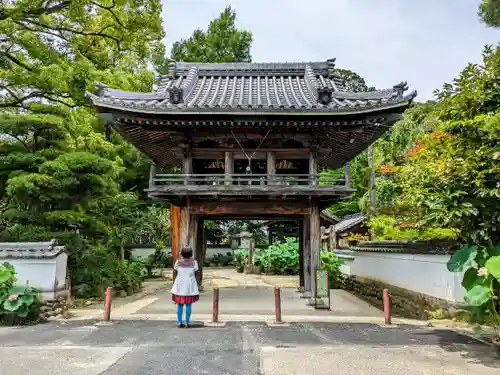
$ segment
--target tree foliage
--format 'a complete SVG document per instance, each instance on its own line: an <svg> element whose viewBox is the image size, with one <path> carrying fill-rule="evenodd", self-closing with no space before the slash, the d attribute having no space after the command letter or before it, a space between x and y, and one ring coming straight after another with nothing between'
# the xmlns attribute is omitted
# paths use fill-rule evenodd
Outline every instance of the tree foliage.
<svg viewBox="0 0 500 375"><path fill-rule="evenodd" d="M500 0L483 0L479 6L478 14L482 22L488 26L497 28L500 27Z"/></svg>
<svg viewBox="0 0 500 375"><path fill-rule="evenodd" d="M142 201L147 160L134 148L115 135L109 143L104 138L103 127L94 110L86 107L85 92L94 88L99 81L128 90L147 91L151 89L154 75L149 70L149 65L164 35L160 18L161 4L159 0L138 1L132 0L84 0L80 1L20 0L3 2L0 11L0 142L0 182L1 236L4 240L31 241L56 239L70 250L70 275L74 285L84 281L92 284L93 293L103 288L100 282L117 280L132 269L116 260L120 250L138 240L130 233L139 228L143 238L148 237L145 222L159 221L150 214L160 208ZM88 267L92 264L113 267L106 270L108 276L101 278L102 269Z"/></svg>
<svg viewBox="0 0 500 375"><path fill-rule="evenodd" d="M228 5L221 13L218 18L212 20L206 30L196 29L190 37L186 39L182 39L174 43L170 52L170 56L165 57L165 50L158 50L155 56L154 62L156 70L160 75L167 74L169 61L175 61L212 63L251 62L251 46L253 39L252 33L250 31L237 28L236 23L237 16L235 11Z"/></svg>

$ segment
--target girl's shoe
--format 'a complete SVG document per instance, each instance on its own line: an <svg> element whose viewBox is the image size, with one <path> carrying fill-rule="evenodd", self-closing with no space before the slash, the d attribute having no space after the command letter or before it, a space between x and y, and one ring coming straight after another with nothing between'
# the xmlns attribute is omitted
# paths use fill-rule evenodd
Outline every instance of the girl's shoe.
<svg viewBox="0 0 500 375"><path fill-rule="evenodd" d="M190 325L188 324L184 324L184 328L190 328Z"/></svg>
<svg viewBox="0 0 500 375"><path fill-rule="evenodd" d="M179 323L178 328L184 328L187 326L184 324L180 324Z"/></svg>

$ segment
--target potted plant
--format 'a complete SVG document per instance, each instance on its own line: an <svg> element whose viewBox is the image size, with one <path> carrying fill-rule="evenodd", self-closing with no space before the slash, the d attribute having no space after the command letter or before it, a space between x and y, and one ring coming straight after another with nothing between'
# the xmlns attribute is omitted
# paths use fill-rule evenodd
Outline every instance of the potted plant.
<svg viewBox="0 0 500 375"><path fill-rule="evenodd" d="M466 305L470 310L474 319L477 324L476 331L478 334L482 331L481 326L485 324L489 326L493 329L494 335L492 339L492 343L498 356L500 357L500 302L499 298L500 294L500 246L489 248L473 247L463 247L457 250L452 256L447 265L449 271L454 272L464 272L464 276L462 284L467 291L465 299Z"/></svg>

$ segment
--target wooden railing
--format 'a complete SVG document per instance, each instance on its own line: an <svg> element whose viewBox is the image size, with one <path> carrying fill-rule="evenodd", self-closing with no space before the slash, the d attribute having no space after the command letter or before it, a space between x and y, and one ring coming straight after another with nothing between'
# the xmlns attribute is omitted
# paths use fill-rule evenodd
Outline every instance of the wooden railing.
<svg viewBox="0 0 500 375"><path fill-rule="evenodd" d="M315 175L301 174L279 174L275 175L259 174L230 174L226 175L222 174L155 174L150 183L150 188L156 187L173 185L204 186L250 186L292 186L315 187L338 186L345 186L345 181L344 176L339 174L319 174Z"/></svg>

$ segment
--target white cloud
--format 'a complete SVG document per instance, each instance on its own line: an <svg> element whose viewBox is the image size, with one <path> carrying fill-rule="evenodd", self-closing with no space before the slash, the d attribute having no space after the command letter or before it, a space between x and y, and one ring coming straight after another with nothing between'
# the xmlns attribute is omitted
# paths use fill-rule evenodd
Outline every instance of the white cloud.
<svg viewBox="0 0 500 375"><path fill-rule="evenodd" d="M387 88L403 80L409 81L410 87L419 90L419 100L431 99L433 90L452 80L468 62L480 62L483 45L498 43L500 34L497 30L488 29L480 23L476 14L479 0L243 0L163 0L163 15L167 46L180 38L188 37L196 27L206 28L208 22L218 16L225 6L231 4L238 14L238 26L252 31L254 36L252 55L254 61L303 61L324 60L331 57L337 57L337 66L353 70L365 78L368 83L379 88Z"/></svg>

